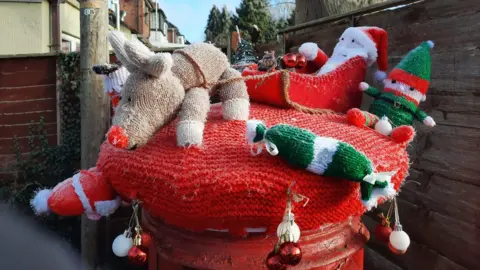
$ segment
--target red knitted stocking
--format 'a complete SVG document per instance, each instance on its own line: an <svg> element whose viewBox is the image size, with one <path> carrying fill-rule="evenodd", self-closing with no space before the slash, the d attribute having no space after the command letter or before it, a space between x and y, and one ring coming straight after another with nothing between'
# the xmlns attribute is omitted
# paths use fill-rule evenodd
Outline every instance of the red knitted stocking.
<svg viewBox="0 0 480 270"><path fill-rule="evenodd" d="M361 126L374 127L375 125L379 120L379 118L375 115L365 111L355 108L351 109L347 112L347 121L351 124L357 126Z"/></svg>

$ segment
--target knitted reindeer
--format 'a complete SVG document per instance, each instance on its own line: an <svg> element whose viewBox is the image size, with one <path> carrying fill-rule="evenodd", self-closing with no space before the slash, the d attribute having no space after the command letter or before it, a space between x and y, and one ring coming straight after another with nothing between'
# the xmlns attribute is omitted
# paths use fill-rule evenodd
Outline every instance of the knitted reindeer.
<svg viewBox="0 0 480 270"><path fill-rule="evenodd" d="M121 61L130 73L124 85L121 96L121 100L113 119L113 124L106 137L110 143L121 148L132 149L142 146L161 128L173 120L178 116L179 120L176 126L177 146L202 145L204 125L210 106L210 95L218 91L222 102L223 118L227 120L247 120L249 115L249 100L246 86L243 80L236 80L214 87L209 86L213 82L241 77L240 73L230 67L226 56L218 49L212 45L204 43L194 44L170 54L166 53L153 53L137 40L127 41L121 32L115 31L109 33L109 40L115 52L117 59Z"/></svg>

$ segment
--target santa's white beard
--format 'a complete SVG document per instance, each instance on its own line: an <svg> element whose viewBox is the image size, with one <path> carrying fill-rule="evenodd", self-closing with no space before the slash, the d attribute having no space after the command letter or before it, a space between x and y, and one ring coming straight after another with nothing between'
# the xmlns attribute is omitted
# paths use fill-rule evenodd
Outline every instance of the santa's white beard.
<svg viewBox="0 0 480 270"><path fill-rule="evenodd" d="M337 45L334 50L333 54L317 73L317 75L320 75L328 73L334 70L351 59L355 57L360 56L366 60L368 65L370 65L377 59L373 60L368 59L368 53L364 49L356 48L350 48L342 46Z"/></svg>

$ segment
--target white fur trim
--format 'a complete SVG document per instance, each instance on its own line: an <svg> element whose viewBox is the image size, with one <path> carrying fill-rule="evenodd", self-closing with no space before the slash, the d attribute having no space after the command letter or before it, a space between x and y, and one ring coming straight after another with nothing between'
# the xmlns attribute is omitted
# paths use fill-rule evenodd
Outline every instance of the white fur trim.
<svg viewBox="0 0 480 270"><path fill-rule="evenodd" d="M429 40L430 41L427 41L428 46L429 44L430 49L433 49L435 45L433 41Z"/></svg>
<svg viewBox="0 0 480 270"><path fill-rule="evenodd" d="M52 190L48 189L43 189L37 191L34 197L30 200L30 204L35 213L35 214L39 215L47 213L51 210L50 209L48 205L48 200L51 196L52 194Z"/></svg>
<svg viewBox="0 0 480 270"><path fill-rule="evenodd" d="M315 59L317 56L319 48L317 44L310 42L306 42L308 43L303 43L298 50L300 54L304 56L305 57L307 61L311 61Z"/></svg>
<svg viewBox="0 0 480 270"><path fill-rule="evenodd" d="M223 114L223 118L226 120L244 120L244 121L248 120L249 115L250 103L248 99L245 99L237 98L235 99L227 100L222 103Z"/></svg>
<svg viewBox="0 0 480 270"><path fill-rule="evenodd" d="M383 188L374 188L372 191L370 199L366 201L362 200L362 202L367 209L367 211L369 211L373 208L377 207L379 198L384 198L388 199L391 198L396 195L396 192L392 183L389 183L387 187Z"/></svg>
<svg viewBox="0 0 480 270"><path fill-rule="evenodd" d="M323 175L325 171L328 167L332 161L337 149L339 141L335 139L326 137L316 137L314 143L314 158L312 162L308 166L306 169L307 170L314 173L319 175Z"/></svg>
<svg viewBox="0 0 480 270"><path fill-rule="evenodd" d="M192 145L201 145L203 140L204 123L197 121L193 121L186 120L178 122L176 129L177 141L177 145L181 147Z"/></svg>
<svg viewBox="0 0 480 270"><path fill-rule="evenodd" d="M364 30L368 29L364 27L348 27L341 36L346 38L348 37L352 38L359 42L364 48L367 51L370 62L375 62L377 58L378 54L376 44L363 30Z"/></svg>
<svg viewBox="0 0 480 270"><path fill-rule="evenodd" d="M76 173L72 178L72 185L74 189L74 190L82 204L82 205L84 208L86 213L93 213L93 211L88 198L85 193L83 187L80 182L80 173Z"/></svg>
<svg viewBox="0 0 480 270"><path fill-rule="evenodd" d="M121 201L120 197L117 196L114 200L104 201L99 201L94 203L96 212L102 216L109 216L109 215L114 213L117 210L121 203Z"/></svg>
<svg viewBox="0 0 480 270"><path fill-rule="evenodd" d="M256 129L258 125L265 125L262 121L256 120L250 120L246 122L247 126L247 138L248 142L252 144L254 143L253 141L257 134Z"/></svg>
<svg viewBox="0 0 480 270"><path fill-rule="evenodd" d="M377 70L374 75L374 78L377 82L381 82L387 78L387 75L385 71Z"/></svg>

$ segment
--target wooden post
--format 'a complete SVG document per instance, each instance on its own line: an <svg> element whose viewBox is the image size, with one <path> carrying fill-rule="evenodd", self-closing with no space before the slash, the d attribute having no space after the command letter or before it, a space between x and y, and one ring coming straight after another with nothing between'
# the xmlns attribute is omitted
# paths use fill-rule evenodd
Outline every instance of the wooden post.
<svg viewBox="0 0 480 270"><path fill-rule="evenodd" d="M95 166L99 151L109 125L110 115L110 110L108 97L104 94L102 78L94 74L92 70L92 65L100 63L105 63L109 61L107 40L108 24L107 0L80 0L81 47L80 56L81 82L81 168L87 169ZM89 220L83 215L82 220L81 244L83 269L96 268L98 264L98 239L97 235L98 227L98 222Z"/></svg>

